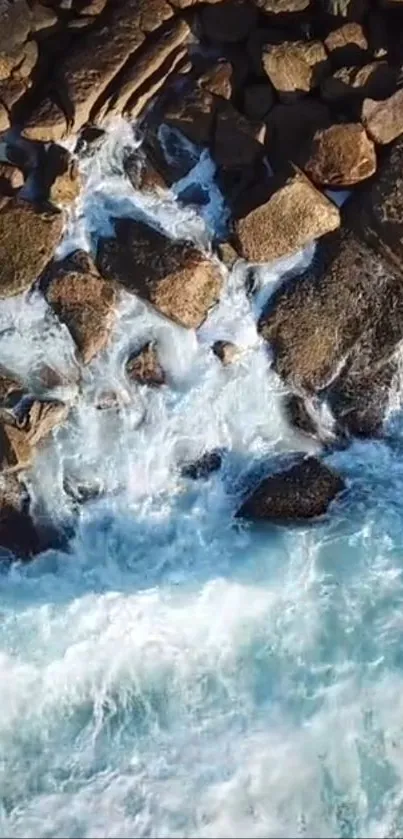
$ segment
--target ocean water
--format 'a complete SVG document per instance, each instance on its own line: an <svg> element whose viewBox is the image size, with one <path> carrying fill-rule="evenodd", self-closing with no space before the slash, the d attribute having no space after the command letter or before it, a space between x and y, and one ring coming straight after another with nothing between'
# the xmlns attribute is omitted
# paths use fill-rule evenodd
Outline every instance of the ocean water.
<svg viewBox="0 0 403 839"><path fill-rule="evenodd" d="M315 443L292 432L282 412L283 385L270 369L270 358L255 329L262 303L285 273L298 269L312 258L314 246L290 260L256 270L257 293L251 298L244 289L248 265L239 264L230 275L223 266L222 300L196 335L170 323L128 295L123 295L110 345L86 370L80 388L75 384L77 369L71 337L52 315L38 292L0 304L0 358L17 372L32 377L44 362L67 378L59 394L72 402L71 418L43 447L28 480L37 512L71 527L69 551L49 551L30 564L0 568L0 837L326 837L401 836L403 832L403 447L400 379L393 389L384 440L359 442L326 458L345 478L349 490L322 521L310 527L249 526L233 520L239 500L255 469L276 453L315 451ZM209 190L210 200L201 210L183 206L177 197L184 185L156 197L136 194L122 173L122 149L139 145L130 127L119 121L96 156L82 159L86 188L67 225L61 255L78 246L89 248L97 235L108 231L111 214L146 217L177 238L188 236L208 252L213 231L227 222L225 202L211 184L214 168L206 153L192 175ZM127 385L122 371L129 350L149 337L157 339L168 385L157 391ZM223 469L201 483L181 478L179 464L217 446L223 450ZM224 369L209 349L215 339L232 339L243 349L238 362ZM99 495L77 511L65 485L85 485ZM98 411L95 403L111 390L118 396L119 410Z"/></svg>

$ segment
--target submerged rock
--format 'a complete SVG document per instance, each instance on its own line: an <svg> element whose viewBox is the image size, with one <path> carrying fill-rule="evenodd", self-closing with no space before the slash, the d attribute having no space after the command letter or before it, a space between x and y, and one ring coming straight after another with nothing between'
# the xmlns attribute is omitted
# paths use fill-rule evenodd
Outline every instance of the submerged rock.
<svg viewBox="0 0 403 839"><path fill-rule="evenodd" d="M29 288L41 273L50 260L61 237L63 226L63 216L59 213L46 213L38 210L28 202L13 198L8 198L0 207L0 297L9 297L20 293Z"/></svg>
<svg viewBox="0 0 403 839"><path fill-rule="evenodd" d="M222 363L225 366L231 365L239 358L240 354L240 350L238 346L230 341L219 340L214 343L212 348L213 352L216 356Z"/></svg>
<svg viewBox="0 0 403 839"><path fill-rule="evenodd" d="M296 463L289 468L265 478L243 504L237 513L237 517L254 520L279 521L289 522L312 519L322 516L328 509L331 503L345 488L343 479L315 457L301 457Z"/></svg>
<svg viewBox="0 0 403 839"><path fill-rule="evenodd" d="M218 266L208 258L191 243L186 241L173 241L164 234L139 221L128 219L117 219L115 223L116 239L108 238L98 240L97 263L101 272L106 278L116 281L129 291L148 301L162 314L185 327L196 328L200 326L212 305L216 303L220 292L222 279Z"/></svg>
<svg viewBox="0 0 403 839"><path fill-rule="evenodd" d="M218 451L212 451L204 454L202 457L195 461L184 465L181 470L182 475L193 480L206 479L213 473L220 470L222 463L222 454Z"/></svg>
<svg viewBox="0 0 403 839"><path fill-rule="evenodd" d="M66 259L52 264L45 278L45 297L57 316L68 328L80 354L84 364L88 364L107 344L115 318L116 291L110 283L101 277L88 254L82 251L77 251Z"/></svg>
<svg viewBox="0 0 403 839"><path fill-rule="evenodd" d="M126 363L126 373L129 379L140 384L144 384L156 387L163 385L165 382L165 373L160 363L156 343L151 341L131 355Z"/></svg>
<svg viewBox="0 0 403 839"><path fill-rule="evenodd" d="M40 538L29 512L29 498L25 487L15 475L0 475L0 558L4 558L4 554L8 555L10 553L19 558L27 559L37 553L40 547Z"/></svg>

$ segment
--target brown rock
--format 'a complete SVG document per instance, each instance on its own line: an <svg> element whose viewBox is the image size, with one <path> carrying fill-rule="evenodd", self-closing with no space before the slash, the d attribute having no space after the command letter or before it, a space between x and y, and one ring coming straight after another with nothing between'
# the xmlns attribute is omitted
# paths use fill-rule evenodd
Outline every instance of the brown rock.
<svg viewBox="0 0 403 839"><path fill-rule="evenodd" d="M108 0L87 0L81 8L80 10L80 14L94 16L101 14L104 10L107 4Z"/></svg>
<svg viewBox="0 0 403 839"><path fill-rule="evenodd" d="M328 102L353 102L360 103L366 98L383 99L394 91L396 83L396 74L386 61L376 61L361 67L343 67L322 82L321 89L322 98Z"/></svg>
<svg viewBox="0 0 403 839"><path fill-rule="evenodd" d="M244 100L243 105L245 114L249 119L256 120L260 120L267 116L267 115L275 103L274 92L270 84L260 83L255 83L247 86L244 90Z"/></svg>
<svg viewBox="0 0 403 839"><path fill-rule="evenodd" d="M9 117L8 112L4 106L0 101L0 133L3 132L7 131L10 125L10 121Z"/></svg>
<svg viewBox="0 0 403 839"><path fill-rule="evenodd" d="M31 12L26 0L13 0L13 3L8 0L0 0L0 53L2 52L10 54L15 48L24 44L27 39L30 32L31 24Z"/></svg>
<svg viewBox="0 0 403 839"><path fill-rule="evenodd" d="M268 45L264 48L262 59L263 66L266 73L277 92L281 101L289 102L308 93L318 85L326 67L327 57L323 44L319 41L299 41L297 42L285 42L280 44Z"/></svg>
<svg viewBox="0 0 403 839"><path fill-rule="evenodd" d="M221 286L221 275L217 266L188 242L171 241L168 237L142 223L128 219L119 219L115 221L116 239L100 239L98 246L97 260L101 273L107 278L115 280L129 291L148 301L165 316L188 328L196 328L200 326L212 305L217 301Z"/></svg>
<svg viewBox="0 0 403 839"><path fill-rule="evenodd" d="M55 27L58 22L58 17L54 9L39 2L34 2L32 9L31 31L37 32Z"/></svg>
<svg viewBox="0 0 403 839"><path fill-rule="evenodd" d="M369 4L369 0L320 0L324 10L330 15L337 17L341 17L355 21L361 21L368 10Z"/></svg>
<svg viewBox="0 0 403 839"><path fill-rule="evenodd" d="M2 409L13 409L15 406L21 399L24 394L24 387L20 379L0 364L0 405Z"/></svg>
<svg viewBox="0 0 403 839"><path fill-rule="evenodd" d="M254 0L257 6L265 12L272 14L280 14L297 13L305 10L309 7L311 0Z"/></svg>
<svg viewBox="0 0 403 839"><path fill-rule="evenodd" d="M19 422L18 428L23 431L30 445L34 447L41 441L47 437L55 428L64 422L68 415L69 411L69 406L60 401L54 400L32 400L24 412Z"/></svg>
<svg viewBox="0 0 403 839"><path fill-rule="evenodd" d="M81 178L77 162L65 148L56 144L51 144L47 150L43 150L43 162L41 166L42 187L43 195L55 204L59 206L65 206L70 204L78 197L81 187Z"/></svg>
<svg viewBox="0 0 403 839"><path fill-rule="evenodd" d="M362 26L358 23L350 22L331 32L324 41L325 47L330 55L333 66L338 67L355 65L359 63L364 63L368 50L368 42Z"/></svg>
<svg viewBox="0 0 403 839"><path fill-rule="evenodd" d="M59 263L53 263L46 278L46 289L45 294L47 301L57 316L67 327L76 345L84 364L88 364L107 344L115 317L116 292L112 286L100 276L89 256L83 252L78 251Z"/></svg>
<svg viewBox="0 0 403 839"><path fill-rule="evenodd" d="M388 150L381 162L377 176L357 198L351 209L351 222L363 237L377 250L385 254L387 258L397 265L401 272L403 268L403 137L400 137Z"/></svg>
<svg viewBox="0 0 403 839"><path fill-rule="evenodd" d="M239 260L239 256L237 252L230 242L222 242L217 247L217 252L220 259L230 272L235 264Z"/></svg>
<svg viewBox="0 0 403 839"><path fill-rule="evenodd" d="M390 143L403 133L403 89L399 89L394 95L383 101L378 101L371 99L365 99L362 108L362 121L370 137L377 143L382 145Z"/></svg>
<svg viewBox="0 0 403 839"><path fill-rule="evenodd" d="M0 472L15 472L30 467L32 463L34 455L34 451L26 434L23 430L13 426L0 423Z"/></svg>
<svg viewBox="0 0 403 839"><path fill-rule="evenodd" d="M201 10L201 23L203 31L206 37L214 42L238 42L246 39L250 31L255 25L257 21L257 11L255 6L244 0L227 0L227 2L206 6Z"/></svg>
<svg viewBox="0 0 403 839"><path fill-rule="evenodd" d="M0 195L11 195L24 184L24 177L22 171L17 167L11 164L0 162Z"/></svg>
<svg viewBox="0 0 403 839"><path fill-rule="evenodd" d="M181 131L187 138L196 144L201 145L209 144L211 140L218 99L205 89L194 88L181 97L169 104L164 113L163 120L166 124Z"/></svg>
<svg viewBox="0 0 403 839"><path fill-rule="evenodd" d="M240 355L240 351L238 347L234 343L227 341L219 340L214 343L212 348L213 352L222 363L224 366L228 366L234 363L238 359Z"/></svg>
<svg viewBox="0 0 403 839"><path fill-rule="evenodd" d="M264 156L264 142L266 130L262 123L252 124L228 102L220 106L217 112L212 154L217 165L227 167L245 167L253 165L256 161Z"/></svg>
<svg viewBox="0 0 403 839"><path fill-rule="evenodd" d="M233 93L233 68L230 62L226 61L219 61L210 69L205 72L198 80L198 84L203 88L216 96L220 96L225 99L230 99Z"/></svg>
<svg viewBox="0 0 403 839"><path fill-rule="evenodd" d="M259 322L259 331L271 345L275 370L298 393L324 393L332 405L334 413L341 416L343 426L357 433L357 429L365 419L362 433L368 433L369 414L373 413L372 424L376 413L383 409L379 396L379 374L389 368L389 383L391 376L390 362L403 336L403 287L401 276L349 229L343 229L328 239L314 264L305 274L285 283L274 292ZM352 218L358 214L357 205L351 208ZM361 380L366 383L364 390L356 386Z"/></svg>
<svg viewBox="0 0 403 839"><path fill-rule="evenodd" d="M271 262L296 252L315 239L339 227L340 217L337 207L318 191L302 173L295 171L279 189L275 191L266 203L253 210L245 217L237 221L235 229L239 252L244 258L252 262Z"/></svg>
<svg viewBox="0 0 403 839"><path fill-rule="evenodd" d="M155 342L150 341L142 347L142 348L131 355L126 364L126 373L131 380L143 385L160 386L165 383L165 373L159 361L158 351Z"/></svg>
<svg viewBox="0 0 403 839"><path fill-rule="evenodd" d="M112 94L107 107L107 112L112 115L118 115L123 113L133 96L139 91L144 96L143 86L149 82L153 94L155 81L154 74L160 71L161 75L159 82L161 87L169 74L164 68L165 61L185 40L190 35L190 27L186 21L179 19L170 24L161 33L159 37L154 40L141 51L138 58L130 62L120 75L116 91Z"/></svg>
<svg viewBox="0 0 403 839"><path fill-rule="evenodd" d="M63 226L62 214L38 212L30 203L13 198L8 198L0 208L0 297L9 297L20 293L30 287L48 263L60 239Z"/></svg>
<svg viewBox="0 0 403 839"><path fill-rule="evenodd" d="M38 44L33 39L23 46L23 58L22 60L15 69L13 74L16 78L27 79L32 73L37 63L39 55L39 51Z"/></svg>
<svg viewBox="0 0 403 839"><path fill-rule="evenodd" d="M67 134L68 124L66 115L61 109L50 97L46 97L40 103L32 112L25 123L21 133L28 140L45 142L58 141Z"/></svg>
<svg viewBox="0 0 403 839"><path fill-rule="evenodd" d="M361 123L341 123L317 132L314 138L312 151L309 159L304 168L309 177L317 184L323 186L348 187L368 178L376 172L377 162L374 143L369 138Z"/></svg>
<svg viewBox="0 0 403 839"><path fill-rule="evenodd" d="M124 161L124 170L134 189L145 192L156 192L167 189L167 184L162 174L157 169L153 163L146 154L142 156L136 153L127 156Z"/></svg>
<svg viewBox="0 0 403 839"><path fill-rule="evenodd" d="M155 74L143 85L141 89L135 92L126 105L124 114L126 118L135 119L139 117L155 96L163 87L168 78L176 72L188 72L191 68L191 63L189 67L187 46L183 45L170 52L163 64Z"/></svg>
<svg viewBox="0 0 403 839"><path fill-rule="evenodd" d="M276 105L269 114L266 121L267 129L267 152L270 163L276 170L283 170L285 162L290 161L300 164L306 156L306 150L309 149L316 131L328 127L331 121L329 107L315 100L305 99L290 105Z"/></svg>
<svg viewBox="0 0 403 839"><path fill-rule="evenodd" d="M345 488L344 482L340 476L315 457L301 457L288 469L276 473L263 480L248 499L243 503L236 517L254 520L279 521L294 521L311 519L324 515L327 511L331 503Z"/></svg>

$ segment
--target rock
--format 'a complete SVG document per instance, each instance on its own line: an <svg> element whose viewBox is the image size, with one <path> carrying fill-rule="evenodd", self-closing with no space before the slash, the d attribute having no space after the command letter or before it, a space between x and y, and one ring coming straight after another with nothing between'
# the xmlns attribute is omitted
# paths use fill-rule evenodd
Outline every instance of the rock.
<svg viewBox="0 0 403 839"><path fill-rule="evenodd" d="M271 262L296 252L315 239L339 227L340 217L337 207L318 191L302 173L296 170L278 190L274 192L267 202L258 207L236 222L235 229L239 253L244 258L252 262Z"/></svg>
<svg viewBox="0 0 403 839"><path fill-rule="evenodd" d="M160 363L156 343L151 341L130 356L126 364L126 373L131 380L143 385L148 385L156 387L163 385L165 382L165 373Z"/></svg>
<svg viewBox="0 0 403 839"><path fill-rule="evenodd" d="M14 194L14 192L23 186L24 182L24 176L22 172L18 167L8 163L4 163L0 162L0 195L6 195L10 196Z"/></svg>
<svg viewBox="0 0 403 839"><path fill-rule="evenodd" d="M39 551L40 544L39 536L29 512L29 497L25 487L14 474L1 474L0 480L0 556L7 551L21 559L28 559Z"/></svg>
<svg viewBox="0 0 403 839"><path fill-rule="evenodd" d="M318 428L313 415L309 408L308 400L298 394L290 392L283 400L283 407L287 420L291 426L295 428L300 432L310 437L318 438Z"/></svg>
<svg viewBox="0 0 403 839"><path fill-rule="evenodd" d="M9 297L20 293L29 288L41 273L49 261L61 237L63 222L62 214L40 212L27 202L14 198L8 198L0 208L0 297Z"/></svg>
<svg viewBox="0 0 403 839"><path fill-rule="evenodd" d="M228 0L225 2L203 7L201 13L201 24L204 35L210 40L214 42L238 42L246 39L252 28L256 25L257 19L257 11L255 6L244 0Z"/></svg>
<svg viewBox="0 0 403 839"><path fill-rule="evenodd" d="M46 149L41 149L42 157L40 164L41 189L43 198L47 198L56 205L61 207L70 205L78 196L81 188L81 178L77 162L72 156L68 150L63 147L56 144L52 144Z"/></svg>
<svg viewBox="0 0 403 839"><path fill-rule="evenodd" d="M222 242L217 245L217 253L220 259L224 264L229 271L231 271L236 262L239 260L239 256L237 252L230 242Z"/></svg>
<svg viewBox="0 0 403 839"><path fill-rule="evenodd" d="M246 115L249 119L256 120L261 120L267 115L275 103L274 92L270 84L260 83L254 83L247 86L244 90L243 108Z"/></svg>
<svg viewBox="0 0 403 839"><path fill-rule="evenodd" d="M377 143L382 145L390 143L403 133L403 89L399 89L394 95L383 101L378 101L371 99L365 99L363 103L361 117L366 130L370 137Z"/></svg>
<svg viewBox="0 0 403 839"><path fill-rule="evenodd" d="M180 131L192 142L198 145L208 145L212 137L218 98L206 90L195 87L180 97L175 97L174 101L170 102L163 115L164 123Z"/></svg>
<svg viewBox="0 0 403 839"><path fill-rule="evenodd" d="M7 131L10 125L10 121L8 112L4 106L0 101L0 133L3 132Z"/></svg>
<svg viewBox="0 0 403 839"><path fill-rule="evenodd" d="M358 23L350 22L329 33L324 42L326 48L330 56L333 67L353 66L360 63L364 63L368 52L368 42L362 26Z"/></svg>
<svg viewBox="0 0 403 839"><path fill-rule="evenodd" d="M90 363L95 356L104 349L107 344L115 318L116 290L100 276L90 257L82 251L77 251L66 259L52 264L46 276L46 299L58 318L67 326L84 364Z"/></svg>
<svg viewBox="0 0 403 839"><path fill-rule="evenodd" d="M366 98L382 99L393 93L396 85L396 74L386 61L378 61L369 63L362 67L344 67L338 70L334 74L323 81L321 87L321 94L323 99L328 102L360 103Z"/></svg>
<svg viewBox="0 0 403 839"><path fill-rule="evenodd" d="M154 165L146 153L142 157L137 153L130 153L124 160L124 170L134 189L145 192L156 192L166 190L168 186L163 176Z"/></svg>
<svg viewBox="0 0 403 839"><path fill-rule="evenodd" d="M85 38L77 38L70 49L66 51L58 69L62 83L58 87L58 95L67 117L67 128L48 114L54 104L47 100L42 101L27 126L38 124L38 113L42 128L42 139L60 140L68 129L76 133L88 120L90 115L95 116L97 111L97 103L103 104L102 98L115 77L123 68L127 61L143 43L147 33L152 32L173 15L173 8L164 0L125 0L111 5L108 19L90 29ZM51 126L51 136L43 137L45 125ZM24 136L29 136L24 129Z"/></svg>
<svg viewBox="0 0 403 839"><path fill-rule="evenodd" d="M262 61L264 70L278 94L281 101L287 103L307 94L319 84L327 65L327 55L323 45L320 41L302 41L292 42L288 41L280 44L266 45L263 49Z"/></svg>
<svg viewBox="0 0 403 839"><path fill-rule="evenodd" d="M33 141L49 142L58 141L67 134L68 126L68 121L66 115L56 103L49 97L45 97L31 113L25 122L21 133L24 138Z"/></svg>
<svg viewBox="0 0 403 839"><path fill-rule="evenodd" d="M20 471L31 466L34 458L34 451L26 434L23 430L8 424L0 423L0 472L15 472Z"/></svg>
<svg viewBox="0 0 403 839"><path fill-rule="evenodd" d="M311 0L254 0L257 6L265 12L272 14L291 14L300 12L306 10L310 5Z"/></svg>
<svg viewBox="0 0 403 839"><path fill-rule="evenodd" d="M345 488L345 484L340 476L315 457L301 457L288 469L274 474L263 480L248 499L243 503L237 514L237 518L244 518L253 520L280 521L288 522L313 519L325 514L331 503Z"/></svg>
<svg viewBox="0 0 403 839"><path fill-rule="evenodd" d="M369 138L361 123L340 123L320 131L315 134L311 155L304 167L305 171L315 184L322 186L335 187L349 187L372 176L375 172L377 167L377 161L374 143Z"/></svg>
<svg viewBox="0 0 403 839"><path fill-rule="evenodd" d="M264 142L266 130L263 123L253 124L249 121L234 108L231 103L227 102L221 105L217 112L212 152L213 159L218 166L241 168L251 166L264 156Z"/></svg>
<svg viewBox="0 0 403 839"><path fill-rule="evenodd" d="M316 131L328 127L331 122L330 112L328 106L314 100L305 99L290 105L277 104L271 111L266 119L267 131L267 138L266 143L268 157L271 165L278 170L284 170L284 164L290 161L299 164L306 158L306 152L310 147Z"/></svg>
<svg viewBox="0 0 403 839"><path fill-rule="evenodd" d="M51 29L57 25L58 21L58 17L54 9L39 2L35 2L32 7L32 11L31 30L34 32Z"/></svg>
<svg viewBox="0 0 403 839"><path fill-rule="evenodd" d="M15 48L20 46L25 43L29 35L31 27L31 12L26 0L12 0L12 3L7 0L0 0L0 53L10 54Z"/></svg>
<svg viewBox="0 0 403 839"><path fill-rule="evenodd" d="M220 292L222 279L218 266L187 241L172 241L163 234L141 222L128 219L116 219L115 223L116 239L100 239L98 244L97 261L101 273L107 278L116 281L125 287L127 291L138 295L149 302L162 314L187 328L198 328L205 318L211 306L216 303Z"/></svg>
<svg viewBox="0 0 403 839"><path fill-rule="evenodd" d="M219 451L213 451L205 453L199 460L187 464L183 466L181 472L183 477L189 478L193 480L206 479L213 473L220 470L222 462L222 457Z"/></svg>
<svg viewBox="0 0 403 839"><path fill-rule="evenodd" d="M373 365L367 355L366 341L362 347L357 347L352 358L347 364L338 378L329 389L326 395L328 404L337 420L337 431L343 435L352 435L356 437L369 437L378 436L381 432L385 416L389 403L389 397L392 380L397 371L396 362L388 359L379 366Z"/></svg>
<svg viewBox="0 0 403 839"><path fill-rule="evenodd" d="M155 90L155 74L160 74L158 89L165 81L170 72L170 67L166 71L165 66L166 59L188 38L191 29L185 20L178 19L168 25L151 43L146 45L136 58L128 63L125 69L120 73L118 85L110 98L106 110L109 115L119 115L123 113L133 98L145 94L144 87L150 87L152 96Z"/></svg>
<svg viewBox="0 0 403 839"><path fill-rule="evenodd" d="M174 74L174 72L181 73L189 72L191 65L188 56L187 46L183 45L178 47L170 52L164 62L158 70L140 89L135 91L125 106L124 114L126 118L135 119L139 117L145 109L149 106L156 94L160 92L168 78ZM99 115L100 119L102 115L101 110ZM111 110L111 114L115 113Z"/></svg>
<svg viewBox="0 0 403 839"><path fill-rule="evenodd" d="M233 343L229 341L219 340L214 343L212 348L213 352L222 363L224 366L228 366L234 363L238 359L240 355L240 351L238 347Z"/></svg>
<svg viewBox="0 0 403 839"><path fill-rule="evenodd" d="M23 384L20 379L0 364L0 407L3 409L7 409L11 410L16 406L23 396L25 389Z"/></svg>
<svg viewBox="0 0 403 839"><path fill-rule="evenodd" d="M403 272L403 135L387 151L381 162L377 177L357 198L351 209L351 223L359 233L363 237L378 251L382 253L397 266L399 270Z"/></svg>
<svg viewBox="0 0 403 839"><path fill-rule="evenodd" d="M58 400L39 400L33 399L26 405L24 410L19 419L18 429L23 431L31 447L35 447L38 443L47 437L58 426L64 422L68 415L69 411L69 406Z"/></svg>
<svg viewBox="0 0 403 839"><path fill-rule="evenodd" d="M18 65L15 69L14 74L15 78L27 79L30 77L37 63L39 56L39 49L36 41L31 40L26 43L23 48L24 54L23 60Z"/></svg>
<svg viewBox="0 0 403 839"><path fill-rule="evenodd" d="M210 69L204 72L198 79L198 85L208 91L212 94L223 98L229 100L233 93L233 68L231 63L227 61L219 61Z"/></svg>
<svg viewBox="0 0 403 839"><path fill-rule="evenodd" d="M274 366L278 374L299 394L324 394L331 403L335 414L341 413L344 430L348 425L355 432L365 414L363 396L367 406L374 405L379 397L379 370L385 371L403 337L403 287L401 276L350 229L346 228L326 239L316 261L308 271L275 290L259 322L258 330L271 345ZM350 216L355 217L359 211L354 201ZM358 383L365 380L365 392L359 390Z"/></svg>
<svg viewBox="0 0 403 839"><path fill-rule="evenodd" d="M107 4L108 0L88 0L84 4L80 9L80 14L93 16L100 15L104 10Z"/></svg>

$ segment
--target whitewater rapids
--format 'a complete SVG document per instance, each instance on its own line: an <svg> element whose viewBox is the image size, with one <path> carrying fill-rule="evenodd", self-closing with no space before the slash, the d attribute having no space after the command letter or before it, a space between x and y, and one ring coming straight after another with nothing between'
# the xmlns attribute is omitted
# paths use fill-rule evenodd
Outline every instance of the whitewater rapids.
<svg viewBox="0 0 403 839"><path fill-rule="evenodd" d="M73 529L69 552L49 551L29 565L3 566L0 576L0 837L326 837L401 836L403 832L403 442L398 381L392 397L387 440L358 443L328 458L348 481L349 495L318 526L293 528L240 526L232 519L243 487L253 467L274 453L315 448L288 427L280 406L284 387L270 369L266 350L255 330L260 307L283 273L310 261L312 249L286 263L258 271L258 293L252 298L245 292L245 265L226 273L221 301L197 335L173 325L125 294L109 348L89 366L77 393L74 349L67 330L56 321L38 292L0 304L0 358L16 372L31 375L44 362L67 378L59 393L75 403L68 422L42 450L28 479L36 510ZM70 218L60 253L91 245L96 235L109 232L109 215L147 216L177 239L186 235L208 251L213 230L225 222L225 203L212 185L213 165L205 154L192 175L210 190L210 202L199 212L177 201L183 183L167 196L148 197L135 192L122 173L122 151L139 143L127 124L118 123L96 156L82 159L87 188ZM151 337L157 338L169 385L158 391L128 387L122 368L130 348ZM224 450L223 469L204 483L182 479L177 464L217 446ZM231 339L243 349L239 362L224 369L208 348L217 339ZM65 492L66 480L98 488L99 496L82 507L78 518L70 495ZM118 397L120 412L96 410L96 401L112 390Z"/></svg>

